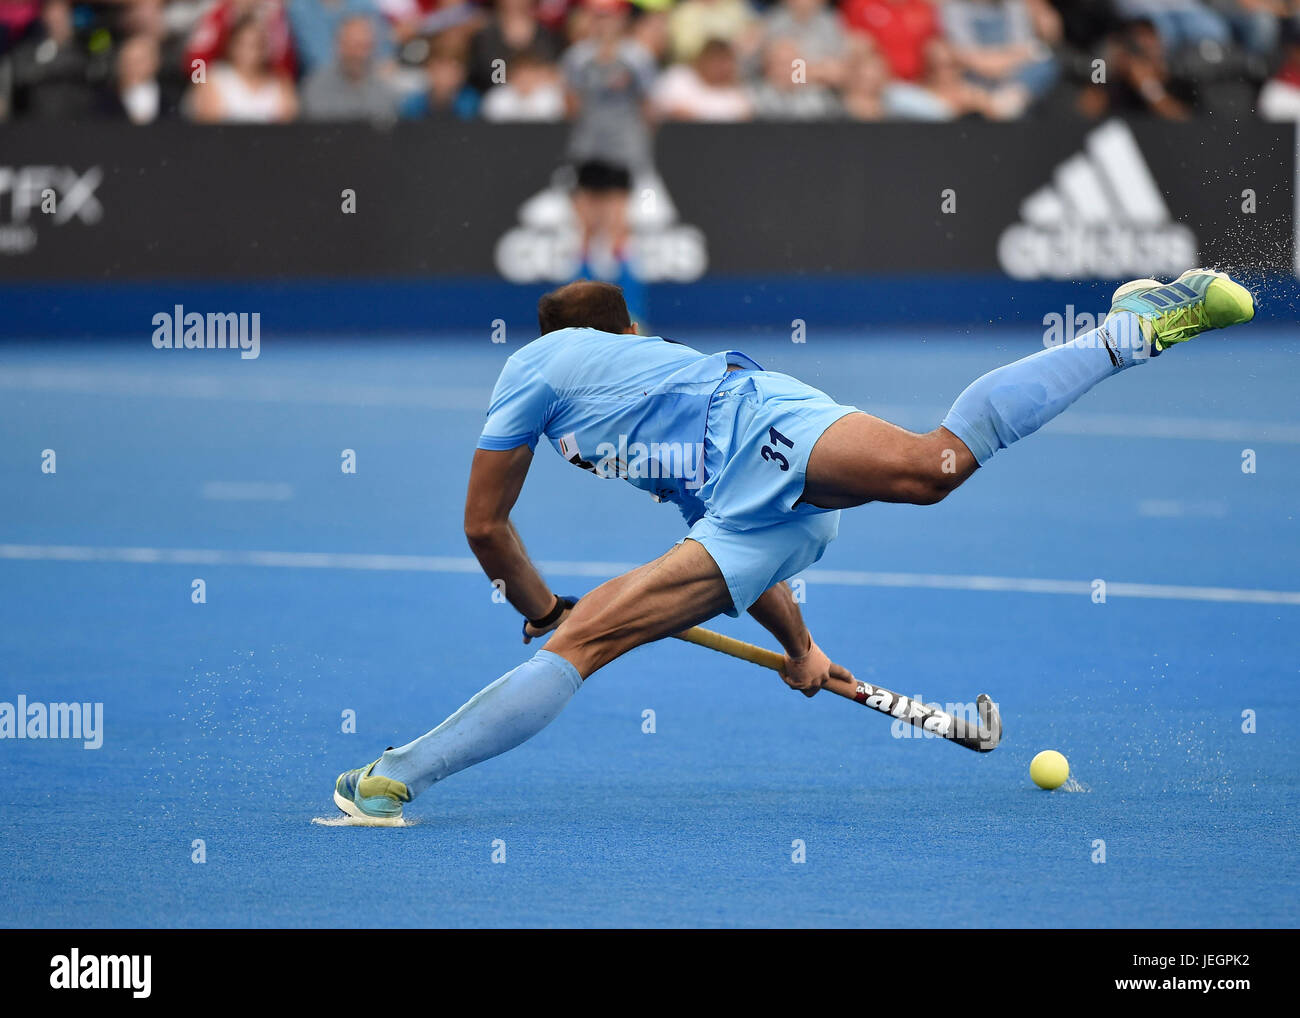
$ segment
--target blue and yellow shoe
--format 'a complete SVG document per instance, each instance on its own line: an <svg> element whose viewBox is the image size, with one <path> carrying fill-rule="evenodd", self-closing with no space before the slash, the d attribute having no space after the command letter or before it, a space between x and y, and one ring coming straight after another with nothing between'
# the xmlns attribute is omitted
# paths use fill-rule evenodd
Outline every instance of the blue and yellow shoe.
<svg viewBox="0 0 1300 1018"><path fill-rule="evenodd" d="M409 791L405 783L372 774L378 760L367 766L347 771L338 777L334 793L334 801L341 810L362 825L373 826L404 826L402 803L412 801Z"/></svg>
<svg viewBox="0 0 1300 1018"><path fill-rule="evenodd" d="M1120 311L1130 311L1138 317L1143 340L1149 345L1153 357L1175 344L1187 341L1205 331L1248 322L1254 317L1254 303L1251 293L1224 273L1198 268L1186 271L1172 283L1165 284L1153 279L1141 279L1124 284L1113 293L1110 315Z"/></svg>

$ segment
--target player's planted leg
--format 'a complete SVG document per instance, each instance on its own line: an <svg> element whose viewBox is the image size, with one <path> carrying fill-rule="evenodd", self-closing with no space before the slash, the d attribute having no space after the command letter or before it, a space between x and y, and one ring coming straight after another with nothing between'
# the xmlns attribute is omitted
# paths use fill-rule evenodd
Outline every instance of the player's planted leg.
<svg viewBox="0 0 1300 1018"><path fill-rule="evenodd" d="M533 657L484 688L432 731L403 747L387 751L377 763L378 774L403 784L413 798L438 780L520 745L555 719L582 685L582 678L572 664L548 650L539 650Z"/></svg>
<svg viewBox="0 0 1300 1018"><path fill-rule="evenodd" d="M552 637L549 647L483 689L437 727L405 746L389 750L369 768L346 772L336 782L335 804L361 822L394 826L401 823L402 805L439 780L523 744L555 719L591 673L630 649L683 630L721 613L732 601L720 571L700 544L687 540L657 560L610 581L585 596Z"/></svg>
<svg viewBox="0 0 1300 1018"><path fill-rule="evenodd" d="M572 664L548 650L540 650L529 660L505 674L479 692L434 729L403 747L388 750L369 767L343 773L336 782L335 801L339 808L362 823L393 826L402 824L402 805L441 779L520 745L554 720L581 686L582 678Z"/></svg>

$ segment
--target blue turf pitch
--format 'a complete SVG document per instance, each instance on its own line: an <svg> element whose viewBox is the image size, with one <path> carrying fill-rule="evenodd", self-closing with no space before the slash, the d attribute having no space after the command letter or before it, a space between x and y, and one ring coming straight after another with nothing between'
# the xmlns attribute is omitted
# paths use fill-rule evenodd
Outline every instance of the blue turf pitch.
<svg viewBox="0 0 1300 1018"><path fill-rule="evenodd" d="M420 733L525 656L515 615L469 565L460 526L464 480L483 405L507 347L467 338L456 342L264 343L261 360L113 346L6 347L0 357L0 663L0 700L103 701L103 749L58 741L1 741L3 926L774 925L991 926L1295 926L1297 917L1297 746L1293 731L1300 605L1232 602L1241 589L1300 590L1300 409L1295 395L1300 349L1294 330L1249 328L1206 338L1105 384L1050 428L1001 455L938 508L870 507L850 512L820 568L854 575L807 579L806 617L823 648L867 679L942 703L992 693L1007 725L1002 748L984 757L938 741L892 738L889 721L827 694L807 701L757 669L673 642L641 649L594 678L555 724L521 749L450 779L408 808L417 823L400 831L324 828L335 774ZM935 334L812 336L805 345L734 334L685 337L706 350L732 346L910 427L931 427L970 378L1037 347L1030 333ZM550 578L561 591L590 590L604 566L648 560L679 537L679 515L628 487L577 472L543 449L515 517L535 559L571 564ZM1115 595L1096 605L1085 590L1092 580L1229 590L1201 601ZM1084 790L1043 793L1028 782L1028 760L1044 747L1066 753ZM1068 594L924 587L968 576L1077 581ZM184 550L181 563L120 561L122 548ZM320 559L202 557L204 552L328 552ZM719 629L762 641L752 622L721 620ZM41 474L41 450L56 450L57 474ZM357 474L340 472L341 450L356 450ZM207 604L190 603L193 579L206 580ZM1242 473L1243 449L1255 450L1257 472ZM357 734L341 732L344 711L356 711Z"/></svg>

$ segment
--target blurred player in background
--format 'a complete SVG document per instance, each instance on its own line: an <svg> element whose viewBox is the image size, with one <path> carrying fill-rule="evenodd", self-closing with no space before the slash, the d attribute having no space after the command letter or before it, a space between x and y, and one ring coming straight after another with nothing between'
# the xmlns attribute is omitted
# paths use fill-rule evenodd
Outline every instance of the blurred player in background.
<svg viewBox="0 0 1300 1018"><path fill-rule="evenodd" d="M577 174L573 202L580 229L581 251L579 277L594 277L593 257L599 244L605 246L613 262L614 274L635 317L644 314L643 292L630 252L629 215L630 194L635 177L650 170L652 150L648 106L656 72L653 58L629 34L629 16L625 0L585 0L589 35L565 52L562 68L567 85L567 108L573 124L568 153Z"/></svg>

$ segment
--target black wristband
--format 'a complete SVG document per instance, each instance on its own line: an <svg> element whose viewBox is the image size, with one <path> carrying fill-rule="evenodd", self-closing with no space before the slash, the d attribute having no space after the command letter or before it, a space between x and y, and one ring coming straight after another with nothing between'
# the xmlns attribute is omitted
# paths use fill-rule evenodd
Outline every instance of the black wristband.
<svg viewBox="0 0 1300 1018"><path fill-rule="evenodd" d="M558 595L555 595L555 603L553 607L546 615L539 619L528 619L529 625L539 629L550 625L560 618L560 617L569 605L565 600Z"/></svg>

